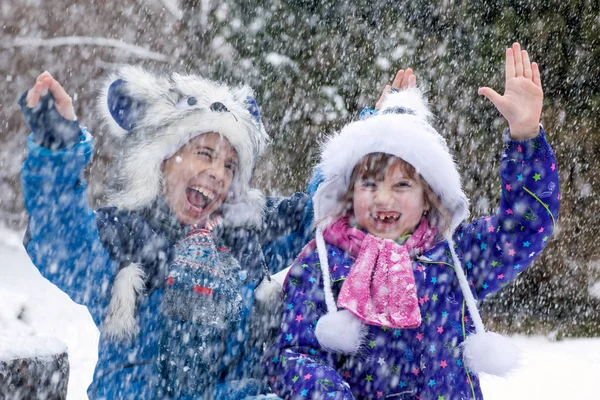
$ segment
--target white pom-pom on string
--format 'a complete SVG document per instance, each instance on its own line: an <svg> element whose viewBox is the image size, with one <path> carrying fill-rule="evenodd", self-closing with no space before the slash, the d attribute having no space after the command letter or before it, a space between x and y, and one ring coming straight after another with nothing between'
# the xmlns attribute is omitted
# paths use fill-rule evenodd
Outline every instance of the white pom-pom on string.
<svg viewBox="0 0 600 400"><path fill-rule="evenodd" d="M321 347L328 351L343 354L356 354L360 348L365 342L368 331L367 326L358 319L350 312L346 310L341 310L328 313L320 318L317 323L315 331L315 335Z"/></svg>
<svg viewBox="0 0 600 400"><path fill-rule="evenodd" d="M485 373L503 377L507 375L518 366L520 357L519 350L515 344L511 342L508 338L496 333L487 331L482 333L470 334L462 345L463 358L466 366L476 374Z"/></svg>
<svg viewBox="0 0 600 400"><path fill-rule="evenodd" d="M476 333L470 335L462 345L462 352L464 361L467 367L471 369L475 374L486 373L498 376L505 376L518 365L519 359L519 350L508 338L493 332L486 332L473 295L459 259L454 249L455 245L451 234L446 234L445 238L448 242L453 261L453 266L468 309L476 329Z"/></svg>
<svg viewBox="0 0 600 400"><path fill-rule="evenodd" d="M283 285L272 277L265 277L254 291L255 299L255 305L253 314L259 316L261 325L261 329L267 330L278 330L281 324L282 308L283 301L282 298Z"/></svg>
<svg viewBox="0 0 600 400"><path fill-rule="evenodd" d="M262 305L267 307L270 305L275 304L281 302L282 290L282 285L274 279L270 279L265 278L259 285L255 290L255 300Z"/></svg>

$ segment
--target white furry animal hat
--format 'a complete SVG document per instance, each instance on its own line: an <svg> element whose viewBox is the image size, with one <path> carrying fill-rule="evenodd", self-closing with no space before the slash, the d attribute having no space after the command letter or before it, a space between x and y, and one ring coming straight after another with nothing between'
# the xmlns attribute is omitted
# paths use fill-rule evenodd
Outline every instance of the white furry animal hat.
<svg viewBox="0 0 600 400"><path fill-rule="evenodd" d="M380 110L374 115L363 120L350 123L338 133L329 138L324 145L319 166L324 178L314 197L315 220L320 222L317 228L316 241L324 283L324 289L328 313L320 318L315 329L315 334L321 346L330 351L349 354L358 352L368 330L349 310L338 310L332 291L327 254L322 231L330 222L350 184L350 179L354 168L363 157L372 153L385 153L398 157L412 165L439 198L442 204L451 214L451 223L445 230L441 216L429 213L429 221L447 241L452 255L454 269L476 329L476 334L471 334L464 343L463 354L467 366L477 373L481 372L503 375L516 365L518 357L511 343L498 334L486 332L478 310L477 304L455 250L452 236L457 227L469 216L469 202L462 189L461 178L444 139L428 122L431 114L420 90L416 87L388 94Z"/></svg>
<svg viewBox="0 0 600 400"><path fill-rule="evenodd" d="M226 138L237 152L238 168L222 210L226 221L233 225L256 223L261 219L264 206L264 197L257 191L250 189L249 184L257 157L266 149L269 139L264 129L256 103L249 87L232 88L194 75L156 75L138 67L125 66L107 78L99 97L98 108L111 134L119 139L120 155L117 161L115 187L108 199L116 207L133 210L148 206L160 195L162 188L161 164L193 138L204 133L215 132Z"/></svg>

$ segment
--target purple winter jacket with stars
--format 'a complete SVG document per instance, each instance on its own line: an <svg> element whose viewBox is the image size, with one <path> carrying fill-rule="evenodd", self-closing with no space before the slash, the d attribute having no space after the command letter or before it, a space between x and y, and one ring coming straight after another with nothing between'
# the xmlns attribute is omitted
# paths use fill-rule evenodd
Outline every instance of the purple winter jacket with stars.
<svg viewBox="0 0 600 400"><path fill-rule="evenodd" d="M464 366L459 347L469 333L475 331L452 266L453 261L446 241L441 241L412 263L423 323L417 328L398 330L369 326L368 342L356 357L329 353L320 347L314 332L317 321L327 310L317 250L296 261L290 270L285 285L283 320L279 337L264 360L271 385L277 394L284 399L420 399L424 400L483 399L478 378ZM542 132L536 138L525 141L505 140L501 168L502 190L499 208L493 216L480 218L471 223L460 226L454 234L456 250L476 299L482 300L499 290L517 277L545 247L555 227L560 199L556 159ZM352 257L328 243L327 248L333 292L336 297L354 261Z"/></svg>

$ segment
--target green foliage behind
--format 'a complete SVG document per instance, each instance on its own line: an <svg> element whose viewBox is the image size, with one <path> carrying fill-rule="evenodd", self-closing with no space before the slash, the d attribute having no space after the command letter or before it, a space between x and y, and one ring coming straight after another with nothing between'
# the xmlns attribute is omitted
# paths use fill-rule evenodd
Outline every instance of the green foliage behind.
<svg viewBox="0 0 600 400"><path fill-rule="evenodd" d="M555 330L561 335L600 335L598 300L590 296L587 288L600 279L596 261L600 256L597 244L599 216L596 206L600 144L598 109L600 104L600 7L597 1L407 1L300 1L263 0L251 3L241 0L211 10L204 24L194 17L201 3L187 0L186 41L189 47L185 64L219 79L247 82L257 89L257 99L275 144L263 165L268 173L259 174L262 186L271 191L288 192L303 187L318 156L319 139L356 117L362 106L374 104L384 83L391 81L396 69L410 66L415 70L420 85L427 90L440 132L446 137L457 158L472 205L472 214L477 217L494 211L499 195L499 167L502 132L507 126L490 102L477 96L477 87L489 86L502 93L505 48L518 40L541 67L545 95L545 109L542 119L559 160L563 200L558 231L545 252L519 280L484 303L489 322L501 330L533 332Z"/></svg>

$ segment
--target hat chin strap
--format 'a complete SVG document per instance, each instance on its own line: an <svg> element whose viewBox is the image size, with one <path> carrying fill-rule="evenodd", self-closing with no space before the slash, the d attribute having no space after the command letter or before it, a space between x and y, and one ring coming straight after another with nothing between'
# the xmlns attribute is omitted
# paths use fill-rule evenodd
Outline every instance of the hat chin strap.
<svg viewBox="0 0 600 400"><path fill-rule="evenodd" d="M316 242L319 259L323 276L325 297L328 313L332 313L338 311L336 303L334 299L330 282L331 280L329 269L327 253L326 247L323 234L323 228L321 223L317 228L316 235Z"/></svg>
<svg viewBox="0 0 600 400"><path fill-rule="evenodd" d="M477 333L484 333L485 329L479 312L477 306L476 301L470 289L468 281L462 267L462 265L457 256L454 248L455 244L452 237L452 233L446 232L444 237L448 243L453 261L453 267L459 282L460 287L462 292L469 312L473 321Z"/></svg>
<svg viewBox="0 0 600 400"><path fill-rule="evenodd" d="M466 366L476 374L483 373L499 376L506 376L518 365L520 356L518 348L507 338L493 332L486 332L476 302L461 264L454 249L455 245L452 237L452 233L446 233L444 236L448 243L453 261L453 267L459 282L460 287L470 315L473 320L476 332L468 336L462 344L462 353Z"/></svg>

